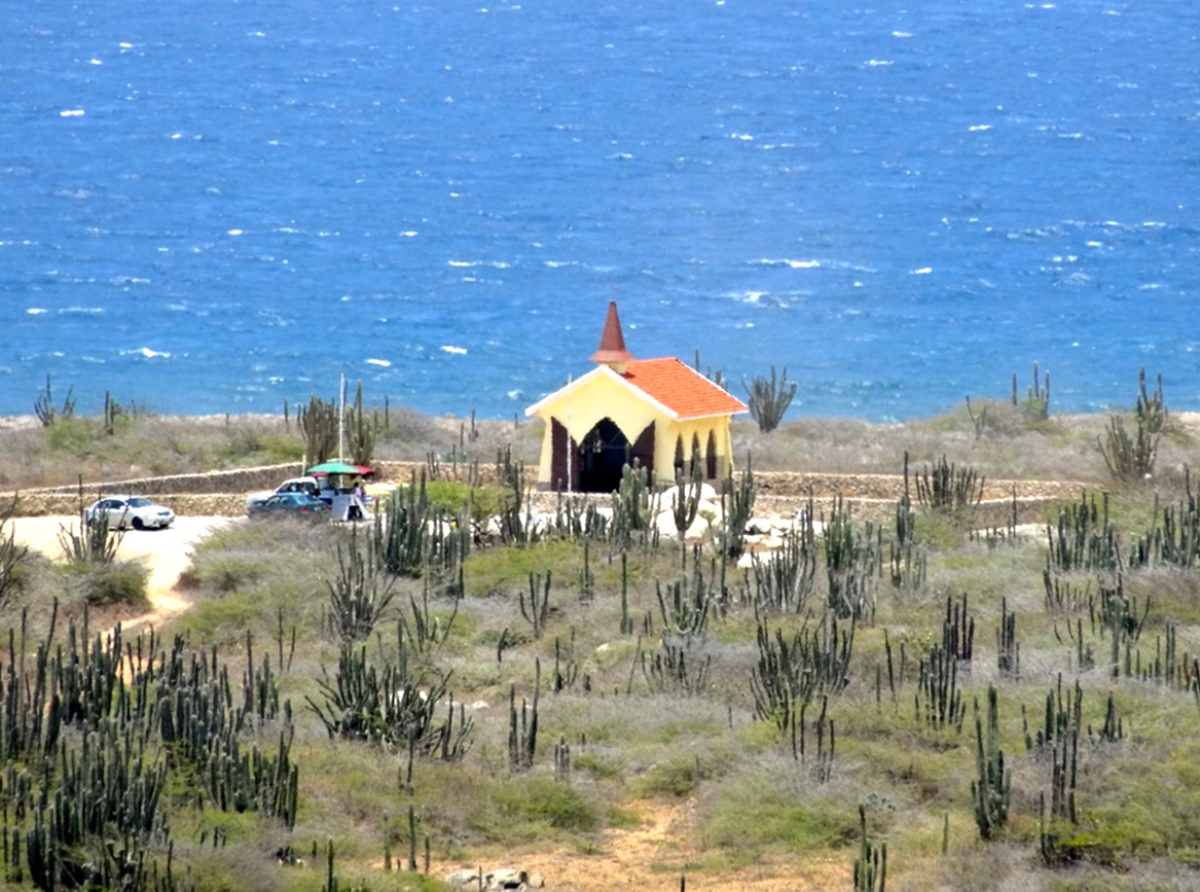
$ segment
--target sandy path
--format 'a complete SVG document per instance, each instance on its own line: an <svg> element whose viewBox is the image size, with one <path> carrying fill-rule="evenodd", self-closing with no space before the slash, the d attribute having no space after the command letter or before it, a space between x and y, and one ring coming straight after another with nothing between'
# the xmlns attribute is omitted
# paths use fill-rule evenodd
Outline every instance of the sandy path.
<svg viewBox="0 0 1200 892"><path fill-rule="evenodd" d="M136 632L150 625L157 626L188 609L191 604L174 590L179 577L190 564L193 546L215 529L240 520L226 517L177 517L173 526L165 530L126 532L118 552L118 559L142 559L149 570L147 594L152 609L148 613L122 621L123 629ZM50 516L46 517L17 517L10 521L17 541L55 560L63 559L63 551L58 538L64 527L78 529L80 520L73 516Z"/></svg>

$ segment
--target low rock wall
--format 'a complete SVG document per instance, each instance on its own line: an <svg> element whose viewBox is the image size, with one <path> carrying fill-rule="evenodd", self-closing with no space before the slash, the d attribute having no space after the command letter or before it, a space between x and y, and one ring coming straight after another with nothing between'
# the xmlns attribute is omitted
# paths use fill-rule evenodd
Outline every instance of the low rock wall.
<svg viewBox="0 0 1200 892"><path fill-rule="evenodd" d="M121 494L136 494L151 498L198 493L224 494L272 489L285 479L302 475L304 467L297 462L252 468L132 479L99 483L88 483L83 486L84 499L89 503L104 495ZM70 495L77 505L80 487L76 484L27 490L21 494L23 498L36 495Z"/></svg>
<svg viewBox="0 0 1200 892"><path fill-rule="evenodd" d="M303 468L295 463L254 468L90 484L83 487L83 500L86 505L102 495L118 493L139 494L171 506L178 514L197 516L238 516L244 514L246 494L273 488L287 478L301 475ZM811 491L818 512L828 514L836 496L852 501L858 515L882 522L894 517L895 503L905 491L902 475L861 475L784 472L755 472L759 511L785 515L796 512ZM1019 523L1042 521L1053 502L1077 499L1084 485L1043 481L989 481L985 483L984 502L975 510L983 525L1003 526L1011 517L1015 496ZM15 513L22 516L73 515L80 510L79 486L61 486L0 495L0 503L8 504L17 499ZM429 469L425 462L382 461L376 464L376 481L404 484ZM471 476L469 466L442 463L438 469L440 478L465 481ZM478 467L478 482L486 486L497 483L497 467L492 463ZM536 469L526 468L526 486L531 489L536 485Z"/></svg>

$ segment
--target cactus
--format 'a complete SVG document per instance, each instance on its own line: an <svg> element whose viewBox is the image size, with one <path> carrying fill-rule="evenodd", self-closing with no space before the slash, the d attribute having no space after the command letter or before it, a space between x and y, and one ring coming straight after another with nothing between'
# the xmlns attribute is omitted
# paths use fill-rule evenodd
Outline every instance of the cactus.
<svg viewBox="0 0 1200 892"><path fill-rule="evenodd" d="M510 685L509 739L509 767L512 772L528 770L532 767L536 750L536 742L538 727L538 706L540 690L540 660L535 659L535 678L533 698L531 705L523 698L519 715L516 708L515 685Z"/></svg>
<svg viewBox="0 0 1200 892"><path fill-rule="evenodd" d="M426 491L426 476L423 470L418 484L415 471L407 488L393 491L389 496L383 510L376 512L372 530L372 544L378 564L389 573L416 578L425 571L430 547L430 526L434 511Z"/></svg>
<svg viewBox="0 0 1200 892"><path fill-rule="evenodd" d="M36 398L34 404L35 414L43 427L50 427L61 420L68 419L74 417L75 401L73 394L73 386L69 388L61 408L56 407L53 395L50 376L47 375L45 388Z"/></svg>
<svg viewBox="0 0 1200 892"><path fill-rule="evenodd" d="M1080 502L1059 508L1056 525L1047 529L1049 544L1048 567L1064 573L1076 570L1116 570L1120 564L1120 548L1116 529L1109 517L1109 494L1103 493L1101 505L1097 505L1095 496L1083 491Z"/></svg>
<svg viewBox="0 0 1200 892"><path fill-rule="evenodd" d="M121 406L112 396L110 392L106 391L103 415L103 428L106 435L111 436L115 434L119 418L124 414L124 410Z"/></svg>
<svg viewBox="0 0 1200 892"><path fill-rule="evenodd" d="M1050 376L1047 371L1043 378L1040 374L1038 362L1034 361L1033 366L1033 384L1028 388L1024 405L1026 414L1035 421L1045 421L1049 418L1050 395ZM1018 396L1017 375L1014 371L1012 378L1012 406L1019 406Z"/></svg>
<svg viewBox="0 0 1200 892"><path fill-rule="evenodd" d="M309 707L323 723L330 738L366 740L393 746L411 743L415 751L424 755L437 755L448 761L460 759L469 748L472 725L460 706L458 729L454 727L455 714L452 698L447 719L439 725L437 716L442 700L447 697L447 676L424 677L410 673L403 635L398 629L396 660L389 660L379 669L367 662L365 647L342 643L335 677L331 679L326 672L318 683L325 702L321 704L306 696Z"/></svg>
<svg viewBox="0 0 1200 892"><path fill-rule="evenodd" d="M59 525L58 541L68 562L83 566L105 566L113 564L125 533L120 530L110 531L107 512L99 511L89 523L85 511L82 478L80 478L78 493L78 533L73 523L67 526Z"/></svg>
<svg viewBox="0 0 1200 892"><path fill-rule="evenodd" d="M758 661L752 671L750 688L755 702L755 719L772 721L785 733L791 729L801 712L816 695L827 696L839 694L849 681L849 668L855 630L853 619L847 632L840 632L836 616L827 613L815 627L811 627L807 619L789 642L777 628L773 636L766 622L760 619L757 629Z"/></svg>
<svg viewBox="0 0 1200 892"><path fill-rule="evenodd" d="M350 543L344 549L340 542L337 546L338 577L327 583L330 593L329 623L331 632L338 640L351 642L364 640L369 637L394 597L394 577L385 577L376 566L376 551L371 548L361 549L357 540L357 528L351 527Z"/></svg>
<svg viewBox="0 0 1200 892"><path fill-rule="evenodd" d="M305 439L307 463L316 464L329 460L338 448L339 429L338 406L335 400L326 401L312 394L307 407L298 406L296 413L298 426Z"/></svg>
<svg viewBox="0 0 1200 892"><path fill-rule="evenodd" d="M543 582L541 575L530 572L529 579L529 598L527 602L523 592L519 592L519 605L521 614L530 624L535 639L541 639L545 631L549 610L549 596L551 584L551 573L548 569Z"/></svg>
<svg viewBox="0 0 1200 892"><path fill-rule="evenodd" d="M621 482L612 496L613 519L612 524L612 539L621 548L631 546L636 538L645 537L651 526L650 495L648 481L648 471L639 464L623 466Z"/></svg>
<svg viewBox="0 0 1200 892"><path fill-rule="evenodd" d="M1149 434L1160 434L1165 431L1168 412L1163 398L1162 373L1157 374L1157 386L1153 394L1148 393L1146 385L1145 368L1140 368L1139 373L1139 395L1135 404L1135 413L1140 428L1144 427Z"/></svg>
<svg viewBox="0 0 1200 892"><path fill-rule="evenodd" d="M1001 674L1015 678L1020 676L1020 649L1016 639L1015 614L1007 612L1007 599L1002 596L1002 616L997 632L997 658L998 668Z"/></svg>
<svg viewBox="0 0 1200 892"><path fill-rule="evenodd" d="M850 509L839 494L833 505L830 518L824 530L826 573L828 585L827 606L842 618L873 619L875 606L875 589L876 569L879 562L878 543L879 536L871 523L867 522L861 532L854 528Z"/></svg>
<svg viewBox="0 0 1200 892"><path fill-rule="evenodd" d="M672 644L664 638L657 653L651 654L640 652L642 673L651 690L657 693L680 693L690 696L697 696L708 691L709 677L712 660L711 654L696 662L688 662L689 646Z"/></svg>
<svg viewBox="0 0 1200 892"><path fill-rule="evenodd" d="M458 614L462 597L456 592L453 602L453 609L449 617L444 621L434 615L429 603L429 586L426 578L421 600L419 604L414 594L409 596L409 611L411 618L401 613L398 620L402 634L416 653L424 653L439 649L448 638Z"/></svg>
<svg viewBox="0 0 1200 892"><path fill-rule="evenodd" d="M968 416L972 424L974 432L974 436L977 441L982 439L983 435L987 428L987 408L986 403L980 412L977 416L971 406L970 396L966 396L966 408Z"/></svg>
<svg viewBox="0 0 1200 892"><path fill-rule="evenodd" d="M24 580L23 567L29 552L28 546L16 544L14 527L10 523L18 504L15 497L7 506L0 510L0 611L4 608L17 590L22 586Z"/></svg>
<svg viewBox="0 0 1200 892"><path fill-rule="evenodd" d="M1152 421L1150 417L1137 416L1136 433L1131 436L1126 429L1123 417L1119 415L1112 415L1104 439L1097 437L1097 445L1112 477L1123 480L1134 480L1151 477L1156 461L1161 434L1151 432L1148 426Z"/></svg>
<svg viewBox="0 0 1200 892"><path fill-rule="evenodd" d="M560 735L560 740L555 744L554 753L555 778L558 782L569 784L571 780L571 749L564 735Z"/></svg>
<svg viewBox="0 0 1200 892"><path fill-rule="evenodd" d="M952 728L956 732L960 731L965 715L965 705L957 685L959 660L943 647L936 644L931 646L928 661L920 661L918 688L915 698L916 713L918 721L924 720L933 730Z"/></svg>
<svg viewBox="0 0 1200 892"><path fill-rule="evenodd" d="M999 729L997 692L995 686L988 686L986 733L977 698L974 705L976 732L976 779L971 782L971 792L976 822L982 839L992 840L1006 823L1011 799L1011 768L1007 767L1004 753L999 744Z"/></svg>
<svg viewBox="0 0 1200 892"><path fill-rule="evenodd" d="M978 505L982 500L984 488L984 477L978 477L975 471L969 467L959 468L948 462L943 454L937 465L931 468L927 465L923 473L916 476L916 486L919 503L937 511L951 513ZM904 464L907 470L907 454Z"/></svg>
<svg viewBox="0 0 1200 892"><path fill-rule="evenodd" d="M1143 567L1166 565L1186 570L1200 565L1200 501L1192 491L1190 483L1190 469L1185 464L1184 483L1185 497L1177 504L1159 508L1157 495L1155 499L1155 524L1130 550L1129 567Z"/></svg>
<svg viewBox="0 0 1200 892"><path fill-rule="evenodd" d="M728 559L735 560L741 556L745 547L745 531L752 515L757 490L752 471L751 460L748 454L745 468L735 485L731 466L721 495L723 523L721 537L721 546L724 554Z"/></svg>
<svg viewBox="0 0 1200 892"><path fill-rule="evenodd" d="M689 638L703 636L706 630L709 611L714 597L705 582L699 564L695 563L689 582L681 580L667 585L667 595L664 597L662 583L656 579L656 596L659 603L664 632Z"/></svg>
<svg viewBox="0 0 1200 892"><path fill-rule="evenodd" d="M376 431L373 417L364 411L362 381L357 382L355 398L351 407L347 408L344 423L347 439L347 446L351 462L357 465L369 465L373 462L376 439Z"/></svg>
<svg viewBox="0 0 1200 892"><path fill-rule="evenodd" d="M867 834L865 808L861 803L858 808L860 820L860 840L859 853L854 862L853 869L854 892L885 892L887 867L887 846L886 841L877 847L870 843Z"/></svg>
<svg viewBox="0 0 1200 892"><path fill-rule="evenodd" d="M797 383L788 384L786 366L781 377L777 378L776 369L772 365L769 383L763 376L755 376L751 384L742 383L748 395L748 404L750 413L762 433L770 433L779 426L796 393Z"/></svg>

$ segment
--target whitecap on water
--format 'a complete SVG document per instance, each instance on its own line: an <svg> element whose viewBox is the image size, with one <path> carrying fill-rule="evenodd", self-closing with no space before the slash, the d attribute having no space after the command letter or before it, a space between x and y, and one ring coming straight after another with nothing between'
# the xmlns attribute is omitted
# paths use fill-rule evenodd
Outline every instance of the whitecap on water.
<svg viewBox="0 0 1200 892"><path fill-rule="evenodd" d="M375 358L369 358L365 361L368 364L386 368L392 365L391 361Z"/></svg>
<svg viewBox="0 0 1200 892"><path fill-rule="evenodd" d="M84 116L86 112L82 109L69 109L60 111L60 117L65 117L63 118Z"/></svg>
<svg viewBox="0 0 1200 892"><path fill-rule="evenodd" d="M443 345L440 349L447 353L459 355L464 355L467 353L467 349L461 347L449 345Z"/></svg>
<svg viewBox="0 0 1200 892"><path fill-rule="evenodd" d="M44 314L48 312L45 308L35 307L30 307L32 308L27 308L26 313L30 315L39 315Z"/></svg>
<svg viewBox="0 0 1200 892"><path fill-rule="evenodd" d="M916 275L929 275L932 271L932 267L923 267L911 271L911 274Z"/></svg>
<svg viewBox="0 0 1200 892"><path fill-rule="evenodd" d="M137 349L121 351L121 355L140 355L146 358L170 358L171 354L169 352L157 351L145 346Z"/></svg>

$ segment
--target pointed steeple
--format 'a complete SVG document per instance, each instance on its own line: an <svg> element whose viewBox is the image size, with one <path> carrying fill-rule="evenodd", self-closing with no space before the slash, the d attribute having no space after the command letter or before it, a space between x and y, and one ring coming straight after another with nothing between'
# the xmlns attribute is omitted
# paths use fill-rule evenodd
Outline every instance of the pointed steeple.
<svg viewBox="0 0 1200 892"><path fill-rule="evenodd" d="M609 305L606 320L598 350L590 356L591 360L599 364L607 365L619 374L624 374L624 363L635 359L626 349L623 335L615 301L611 301Z"/></svg>

